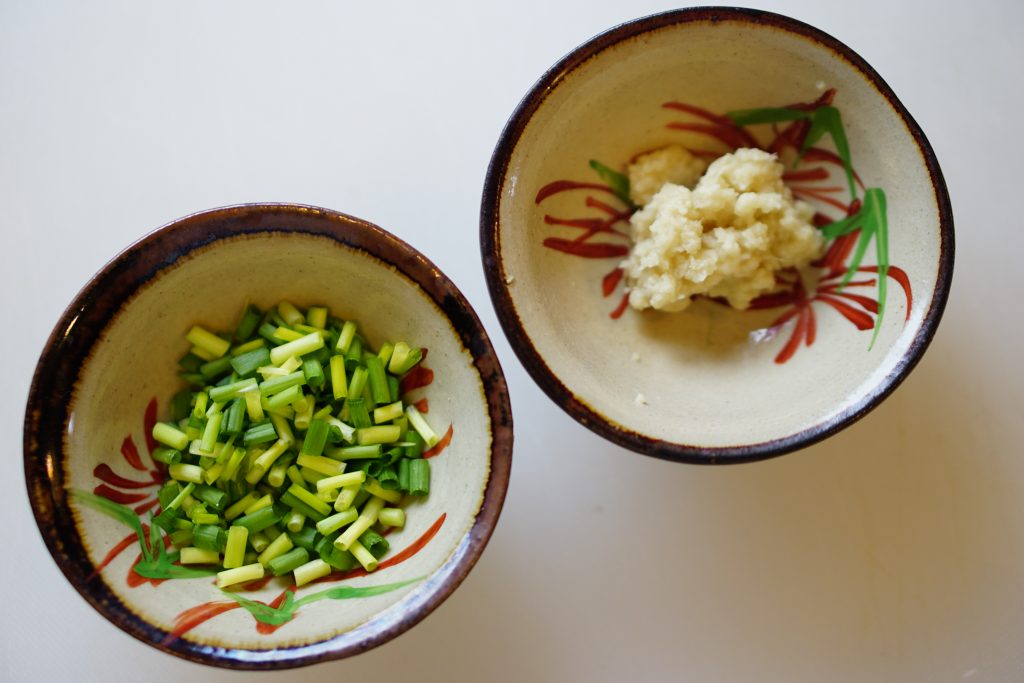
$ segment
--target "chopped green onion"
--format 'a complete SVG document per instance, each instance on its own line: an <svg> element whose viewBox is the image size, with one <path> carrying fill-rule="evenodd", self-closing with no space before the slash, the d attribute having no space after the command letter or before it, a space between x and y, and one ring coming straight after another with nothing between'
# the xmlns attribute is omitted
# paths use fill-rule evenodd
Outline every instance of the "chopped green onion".
<svg viewBox="0 0 1024 683"><path fill-rule="evenodd" d="M217 551L198 547L185 547L180 550L179 560L181 564L220 564L220 556Z"/></svg>
<svg viewBox="0 0 1024 683"><path fill-rule="evenodd" d="M329 426L327 422L317 419L311 421L300 451L300 456L320 456L324 449L329 431ZM334 462L332 466L336 467L338 463Z"/></svg>
<svg viewBox="0 0 1024 683"><path fill-rule="evenodd" d="M366 476L365 472L359 471L341 474L327 477L316 482L317 491L320 492L332 490L360 484L365 481Z"/></svg>
<svg viewBox="0 0 1024 683"><path fill-rule="evenodd" d="M329 564L318 558L297 567L293 570L295 582L295 586L299 587L319 578L326 576L331 573L332 569Z"/></svg>
<svg viewBox="0 0 1024 683"><path fill-rule="evenodd" d="M389 542L383 537L372 529L368 529L357 541L368 550L374 557L378 559L384 555L388 550L390 546Z"/></svg>
<svg viewBox="0 0 1024 683"><path fill-rule="evenodd" d="M234 339L241 341L251 338L258 328L262 316L259 311L255 306L247 305L235 330Z"/></svg>
<svg viewBox="0 0 1024 683"><path fill-rule="evenodd" d="M326 307L318 306L312 306L307 309L306 320L308 324L316 328L325 329L327 325L328 310Z"/></svg>
<svg viewBox="0 0 1024 683"><path fill-rule="evenodd" d="M280 517L275 511L273 507L266 507L233 521L235 525L247 528L250 534L254 534L263 530L279 521Z"/></svg>
<svg viewBox="0 0 1024 683"><path fill-rule="evenodd" d="M329 516L316 523L316 528L318 532L326 536L337 531L342 527L355 521L359 517L357 512L353 507Z"/></svg>
<svg viewBox="0 0 1024 683"><path fill-rule="evenodd" d="M157 447L152 454L152 459L166 465L174 464L181 461L181 452L176 449L165 447Z"/></svg>
<svg viewBox="0 0 1024 683"><path fill-rule="evenodd" d="M376 522L378 513L383 507L385 502L382 498L374 496L366 504L356 520L335 540L335 546L342 550L349 550L352 545L370 526Z"/></svg>
<svg viewBox="0 0 1024 683"><path fill-rule="evenodd" d="M243 434L243 444L248 447L277 440L278 435L273 422L266 422L251 427Z"/></svg>
<svg viewBox="0 0 1024 683"><path fill-rule="evenodd" d="M291 538L287 534L281 533L259 554L258 561L266 567L274 559L282 555L292 549L293 545Z"/></svg>
<svg viewBox="0 0 1024 683"><path fill-rule="evenodd" d="M189 440L186 434L173 426L165 423L157 422L152 429L152 436L154 440L169 447L180 451L186 449L189 444Z"/></svg>
<svg viewBox="0 0 1024 683"><path fill-rule="evenodd" d="M281 576L292 572L300 566L308 562L309 558L308 551L302 547L295 547L287 552L270 560L267 567L274 576Z"/></svg>
<svg viewBox="0 0 1024 683"><path fill-rule="evenodd" d="M405 511L400 508L382 508L378 515L378 522L384 526L402 528L405 524Z"/></svg>
<svg viewBox="0 0 1024 683"><path fill-rule="evenodd" d="M356 485L346 486L339 491L334 503L333 509L338 512L344 511L352 507L357 496L361 490L361 485L355 484Z"/></svg>
<svg viewBox="0 0 1024 683"><path fill-rule="evenodd" d="M221 588L231 585L253 581L263 578L264 574L264 569L263 565L257 562L236 568L229 569L222 571L217 574L217 586Z"/></svg>
<svg viewBox="0 0 1024 683"><path fill-rule="evenodd" d="M294 305L287 301L281 301L277 306L277 311L284 321L290 326L297 325L303 323L305 319L301 312Z"/></svg>
<svg viewBox="0 0 1024 683"><path fill-rule="evenodd" d="M223 564L225 569L237 568L243 565L245 550L249 532L247 527L233 525L228 529L226 539Z"/></svg>
<svg viewBox="0 0 1024 683"><path fill-rule="evenodd" d="M264 345L260 347L237 356L233 357L230 363L233 370L239 377L246 378L251 378L255 376L258 368L270 364L271 360L270 352Z"/></svg>
<svg viewBox="0 0 1024 683"><path fill-rule="evenodd" d="M422 438L428 447L432 447L437 444L439 438L422 416L415 406L411 405L406 407L406 413L409 423Z"/></svg>
<svg viewBox="0 0 1024 683"><path fill-rule="evenodd" d="M367 572L375 571L379 565L377 558L357 540L352 540L348 549L359 562Z"/></svg>
<svg viewBox="0 0 1024 683"><path fill-rule="evenodd" d="M186 339L197 348L203 350L214 358L218 358L224 355L230 347L230 342L206 330L200 326L193 326L190 331L186 334Z"/></svg>
<svg viewBox="0 0 1024 683"><path fill-rule="evenodd" d="M277 347L270 351L272 365L279 366L291 357L298 357L316 350L324 346L323 336L320 333L316 332L304 336Z"/></svg>
<svg viewBox="0 0 1024 683"><path fill-rule="evenodd" d="M429 494L430 484L430 460L422 459L411 460L409 467L409 494L416 496L423 496Z"/></svg>
<svg viewBox="0 0 1024 683"><path fill-rule="evenodd" d="M402 496L401 491L384 489L375 479L368 479L363 485L363 489L370 494L390 503L394 504L401 501Z"/></svg>
<svg viewBox="0 0 1024 683"><path fill-rule="evenodd" d="M377 425L402 417L404 413L402 401L396 401L396 402L376 408L373 412L373 420Z"/></svg>
<svg viewBox="0 0 1024 683"><path fill-rule="evenodd" d="M176 463L168 466L168 473L171 478L179 481L190 482L194 484L199 484L203 482L203 470L200 466L182 463Z"/></svg>
<svg viewBox="0 0 1024 683"><path fill-rule="evenodd" d="M357 443L362 446L396 442L401 438L401 430L398 426L392 425L379 425L358 429L356 431L356 435Z"/></svg>
<svg viewBox="0 0 1024 683"><path fill-rule="evenodd" d="M346 321L343 325L339 335L338 341L335 348L345 354L347 354L350 348L356 332L356 324L352 321Z"/></svg>
<svg viewBox="0 0 1024 683"><path fill-rule="evenodd" d="M330 372L332 388L332 395L335 400L348 396L348 391L344 360L344 356L336 355L330 358Z"/></svg>

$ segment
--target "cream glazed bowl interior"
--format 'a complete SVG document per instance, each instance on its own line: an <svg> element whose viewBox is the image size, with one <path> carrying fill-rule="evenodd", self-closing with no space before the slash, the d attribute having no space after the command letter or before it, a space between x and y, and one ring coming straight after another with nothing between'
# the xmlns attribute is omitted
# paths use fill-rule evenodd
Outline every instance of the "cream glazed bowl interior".
<svg viewBox="0 0 1024 683"><path fill-rule="evenodd" d="M646 17L609 30L574 50L543 75L513 113L497 144L486 178L481 211L481 247L485 274L499 319L517 355L542 389L580 423L623 447L665 459L701 463L744 462L786 453L831 435L878 405L914 367L936 331L951 285L954 245L951 209L939 165L922 131L880 76L850 48L807 24L766 12L725 8L692 8ZM711 300L700 300L681 313L633 310L624 303L628 284L618 266L630 249L630 208L619 196L615 179L638 154L676 143L710 159L743 146L777 151L787 164L786 181L796 197L812 203L819 227L854 214L858 230L831 240L825 256L799 275L779 277L779 291L742 312ZM869 239L858 263L858 243L866 233ZM796 164L805 141L810 148Z"/></svg>
<svg viewBox="0 0 1024 683"><path fill-rule="evenodd" d="M374 225L333 211L298 205L244 205L197 213L169 224L127 248L94 276L65 312L44 348L32 385L26 414L24 463L30 498L43 538L62 571L82 596L110 621L150 645L197 662L227 667L261 669L292 667L356 654L393 638L421 620L453 592L480 556L498 519L511 470L512 424L506 384L489 340L465 298L431 262L408 245ZM403 386L404 397L419 404L438 434L450 434L431 452L431 494L408 505L406 526L388 535L391 549L374 573L355 571L294 589L286 576L242 587L236 593L251 602L247 606L218 590L212 577L150 581L132 569L144 550L130 520L148 525L163 472L151 456L155 444L149 435L155 420L167 420L168 400L184 386L177 376L177 360L189 349L183 335L196 323L212 330L232 330L246 301L265 309L283 299L301 306L326 305L336 316L356 320L371 345L401 338L428 350L416 382ZM120 504L128 520L97 510L96 499Z"/></svg>

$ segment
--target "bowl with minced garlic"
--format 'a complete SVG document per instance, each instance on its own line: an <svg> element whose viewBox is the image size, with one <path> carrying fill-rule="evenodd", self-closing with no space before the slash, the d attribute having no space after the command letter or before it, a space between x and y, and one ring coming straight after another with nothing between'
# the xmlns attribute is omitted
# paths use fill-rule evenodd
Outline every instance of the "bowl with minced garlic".
<svg viewBox="0 0 1024 683"><path fill-rule="evenodd" d="M327 209L293 204L251 204L204 211L174 221L127 247L86 284L58 321L36 367L26 411L24 461L29 498L44 541L68 581L103 617L150 646L199 663L237 669L290 668L358 654L393 638L420 622L456 589L480 556L497 522L509 480L512 443L511 411L503 374L485 331L461 292L423 254L374 224Z"/></svg>
<svg viewBox="0 0 1024 683"><path fill-rule="evenodd" d="M481 203L480 238L484 269L495 310L512 347L537 384L574 419L624 448L664 459L692 463L735 463L768 458L803 448L839 431L878 405L914 368L936 331L948 296L954 257L953 220L942 173L924 133L879 74L850 48L818 29L777 14L749 9L700 7L649 16L612 28L573 50L541 76L512 114L494 149Z"/></svg>

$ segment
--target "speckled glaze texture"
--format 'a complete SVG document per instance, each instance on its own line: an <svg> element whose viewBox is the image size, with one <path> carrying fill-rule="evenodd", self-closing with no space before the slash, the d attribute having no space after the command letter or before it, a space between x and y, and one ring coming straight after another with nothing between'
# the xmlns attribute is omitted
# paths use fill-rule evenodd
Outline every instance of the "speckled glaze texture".
<svg viewBox="0 0 1024 683"><path fill-rule="evenodd" d="M850 48L813 27L779 15L753 10L707 7L668 12L618 26L575 49L541 77L513 113L494 151L482 193L480 237L484 271L496 313L513 348L537 384L578 422L619 445L655 457L687 463L738 463L780 455L819 441L858 420L892 392L920 360L939 324L951 284L954 255L953 218L939 164L923 132L881 77ZM889 214L889 260L907 273L907 297L895 283L889 287L884 323L870 351L871 331L855 329L837 308L819 304L816 329L784 365L777 360L793 325L769 329L778 314L735 310L704 300L678 315L628 309L618 318L609 315L608 272L620 251L595 237L583 259L566 256L585 221L573 226L563 219L613 215L615 198L587 165L592 158L620 170L638 154L670 144L708 150L708 135L668 125L682 112L668 103L683 102L714 113L808 102L834 90L834 107L841 112L856 170L866 185L885 188ZM548 192L562 180L574 182L577 190ZM863 262L868 269L877 263L871 251Z"/></svg>
<svg viewBox="0 0 1024 683"><path fill-rule="evenodd" d="M464 296L426 257L379 227L343 214L310 206L271 204L228 207L190 215L159 229L127 248L92 278L61 317L43 350L31 387L25 419L24 464L30 501L45 543L69 582L107 619L145 643L193 661L232 668L269 669L299 666L358 654L399 635L424 618L455 590L481 555L499 517L509 479L512 447L512 420L505 381L489 339ZM371 344L398 337L426 347L434 381L415 395L430 399L428 418L440 433L451 424L453 436L449 445L431 461L434 475L431 495L409 509L407 526L389 536L394 551L412 546L425 535L430 541L387 570L344 580L354 587L413 581L405 587L364 599L324 600L308 606L280 628L259 630L246 609L228 611L183 630L181 615L200 604L225 599L210 579L176 579L157 585L127 581L138 545L98 570L106 555L128 530L110 518L77 504L69 490L95 490L97 466L133 473L122 457L124 439L144 447L143 409L155 398L159 416L179 384L174 375L175 360L186 350L182 335L195 322L217 329L231 328L246 298L263 308L287 298L302 306L325 303L336 313L359 321ZM267 602L285 585L278 582L246 597Z"/></svg>

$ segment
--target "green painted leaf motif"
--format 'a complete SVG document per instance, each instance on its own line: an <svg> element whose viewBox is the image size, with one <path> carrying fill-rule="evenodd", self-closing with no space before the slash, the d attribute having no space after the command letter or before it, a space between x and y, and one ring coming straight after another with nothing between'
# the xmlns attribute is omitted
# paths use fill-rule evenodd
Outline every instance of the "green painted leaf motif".
<svg viewBox="0 0 1024 683"><path fill-rule="evenodd" d="M820 229L822 234L826 239L831 239L851 233L858 228L862 219L862 211L858 211L857 213L824 226Z"/></svg>
<svg viewBox="0 0 1024 683"><path fill-rule="evenodd" d="M390 592L411 584L422 581L424 577L419 577L409 580L375 586L363 586L359 587L347 586L339 586L303 597L295 602L295 608L324 599L340 600L370 597Z"/></svg>
<svg viewBox="0 0 1024 683"><path fill-rule="evenodd" d="M286 593L286 597L281 606L276 608L266 604L245 598L236 593L222 590L223 594L235 601L249 612L257 621L274 626L282 625L294 618L297 605L291 601L292 592Z"/></svg>
<svg viewBox="0 0 1024 683"><path fill-rule="evenodd" d="M157 579L184 579L208 577L217 574L216 570L181 566L173 564L180 558L178 553L163 554L162 560L141 561L134 568L135 573L146 578Z"/></svg>
<svg viewBox="0 0 1024 683"><path fill-rule="evenodd" d="M591 160L589 163L592 169L596 171L602 180L608 183L614 194L632 209L637 208L630 198L630 184L627 176L595 160Z"/></svg>
<svg viewBox="0 0 1024 683"><path fill-rule="evenodd" d="M810 112L782 107L775 108L755 108L726 112L725 116L732 120L737 126L744 126L769 123L777 123L810 118Z"/></svg>
<svg viewBox="0 0 1024 683"><path fill-rule="evenodd" d="M73 499L86 506L100 512L133 529L136 533L142 558L134 568L135 573L145 578L158 579L196 578L205 577L215 574L214 570L178 566L174 564L179 558L179 553L169 553L165 550L162 533L151 517L150 531L151 541L147 543L141 520L137 514L129 508L92 493L74 488L71 492Z"/></svg>
<svg viewBox="0 0 1024 683"><path fill-rule="evenodd" d="M843 162L844 170L847 177L849 191L851 198L856 199L856 189L851 154L839 110L832 106L823 106L814 110L811 116L811 126L805 138L800 154L800 158L828 132L836 148L837 153Z"/></svg>
<svg viewBox="0 0 1024 683"><path fill-rule="evenodd" d="M78 489L72 489L70 493L73 499L86 506L110 517L133 529L136 533L144 560L149 561L153 558L151 552L147 544L141 521L136 513L128 507L114 502L93 493Z"/></svg>
<svg viewBox="0 0 1024 683"><path fill-rule="evenodd" d="M887 293L887 284L889 264L888 244L887 199L882 188L871 188L865 191L865 209L868 205L873 215L872 219L876 227L876 250L878 274L878 313L876 319L874 331L869 349L873 347L879 333L884 315ZM871 200L869 205L867 199Z"/></svg>

